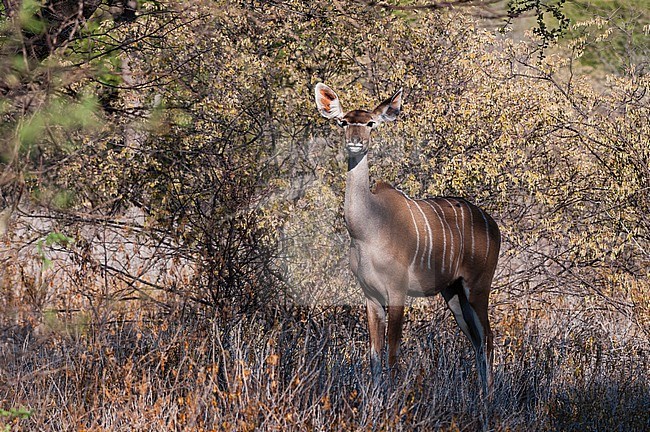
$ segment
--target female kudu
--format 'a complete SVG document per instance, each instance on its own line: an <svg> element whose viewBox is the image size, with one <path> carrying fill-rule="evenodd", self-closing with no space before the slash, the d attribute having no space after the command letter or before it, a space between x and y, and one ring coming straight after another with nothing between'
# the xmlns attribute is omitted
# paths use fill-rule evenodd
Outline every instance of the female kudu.
<svg viewBox="0 0 650 432"><path fill-rule="evenodd" d="M388 315L388 365L395 370L402 329L405 301L407 296L422 297L441 293L461 329L470 340L475 350L478 371L484 394L491 388L491 373L493 342L488 317L488 298L500 248L500 232L494 220L478 207L461 198L443 197L418 200L412 199L386 183L378 182L373 193L369 187L369 169L367 157L371 131L382 123L395 120L401 109L402 89L371 111L359 110L343 112L338 95L329 87L319 82L315 88L316 105L322 116L335 120L344 129L348 163L344 210L346 224L351 238L350 265L363 290L366 300L371 349L370 354L371 368L374 381L378 382L381 376L382 362L381 358L386 332L386 315Z"/></svg>

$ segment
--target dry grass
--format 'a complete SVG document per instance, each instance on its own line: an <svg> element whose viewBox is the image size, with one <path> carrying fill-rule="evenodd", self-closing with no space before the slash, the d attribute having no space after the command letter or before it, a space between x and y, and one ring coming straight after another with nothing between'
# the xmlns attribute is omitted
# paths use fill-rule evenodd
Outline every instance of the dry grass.
<svg viewBox="0 0 650 432"><path fill-rule="evenodd" d="M576 332L594 332L587 321L582 328L560 325L524 328L507 340L499 336L495 368L495 395L489 414L481 409L471 351L443 309L438 307L426 317L420 309L410 310L399 380L372 391L367 368L364 319L359 308L330 308L323 310L290 308L271 317L254 313L233 322L180 314L157 320L136 315L136 320L118 320L100 325L89 324L35 335L23 326L5 330L1 349L0 398L3 408L27 407L32 414L23 420L7 414L2 421L13 430L329 430L480 430L486 425L495 430L644 430L650 426L649 346L630 340L614 347L609 340L576 338Z"/></svg>

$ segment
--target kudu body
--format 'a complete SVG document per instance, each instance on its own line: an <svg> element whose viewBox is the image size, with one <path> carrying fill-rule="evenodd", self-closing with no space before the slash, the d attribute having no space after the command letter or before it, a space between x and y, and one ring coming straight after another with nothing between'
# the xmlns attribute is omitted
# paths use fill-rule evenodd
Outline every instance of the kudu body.
<svg viewBox="0 0 650 432"><path fill-rule="evenodd" d="M346 224L351 238L350 262L352 270L363 290L366 300L370 341L370 358L373 380L380 381L387 319L388 363L391 370L395 371L401 336L406 296L425 297L441 293L461 329L473 345L483 392L487 392L491 385L491 371L493 342L488 317L488 298L500 248L500 232L494 220L479 208L460 198L435 198L419 200L412 199L386 183L378 182L373 193L369 186L369 167L367 158L371 130L384 122L395 120L401 109L402 89L372 111L358 110L343 112L337 93L320 82L315 88L316 106L324 117L335 120L344 129L348 164L344 211Z"/></svg>

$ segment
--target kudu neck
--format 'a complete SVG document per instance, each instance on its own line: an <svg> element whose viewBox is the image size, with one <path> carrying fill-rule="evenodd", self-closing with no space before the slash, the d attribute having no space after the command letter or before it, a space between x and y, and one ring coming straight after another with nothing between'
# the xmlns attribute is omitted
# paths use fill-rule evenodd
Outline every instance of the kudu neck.
<svg viewBox="0 0 650 432"><path fill-rule="evenodd" d="M366 161L366 166L367 164L367 153L365 152L360 152L356 153L349 153L348 156L348 172L352 171L361 161L365 159Z"/></svg>
<svg viewBox="0 0 650 432"><path fill-rule="evenodd" d="M344 212L347 227L352 237L357 238L363 237L368 229L376 218L373 212L372 197L369 184L369 168L367 154L348 155L348 168L346 186Z"/></svg>

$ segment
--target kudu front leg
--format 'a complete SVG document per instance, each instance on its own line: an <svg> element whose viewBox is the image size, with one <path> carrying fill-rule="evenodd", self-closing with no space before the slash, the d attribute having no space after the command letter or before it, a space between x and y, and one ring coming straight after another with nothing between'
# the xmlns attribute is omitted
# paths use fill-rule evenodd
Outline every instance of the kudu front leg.
<svg viewBox="0 0 650 432"><path fill-rule="evenodd" d="M397 363L402 334L402 330L404 314L404 304L398 305L388 306L388 362L391 373L391 377L394 381L398 371Z"/></svg>
<svg viewBox="0 0 650 432"><path fill-rule="evenodd" d="M384 346L386 325L386 314L383 306L377 301L369 298L366 300L368 323L368 327L370 339L370 361L372 378L375 385L381 383L382 363L382 355Z"/></svg>

